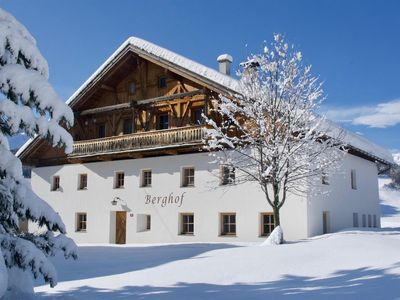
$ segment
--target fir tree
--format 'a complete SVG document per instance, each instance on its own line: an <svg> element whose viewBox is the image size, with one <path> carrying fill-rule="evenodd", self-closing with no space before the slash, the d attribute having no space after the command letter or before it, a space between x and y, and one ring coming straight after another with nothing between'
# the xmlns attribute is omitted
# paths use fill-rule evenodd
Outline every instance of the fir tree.
<svg viewBox="0 0 400 300"><path fill-rule="evenodd" d="M6 266L8 271L8 286L17 288L27 282L10 275L17 270L23 270L20 274L32 274L34 278L41 276L52 286L57 285L57 275L54 267L47 257L54 255L59 250L63 251L66 258L71 257L76 258L76 246L72 240L65 236L66 229L59 215L45 202L32 191L29 181L23 178L21 161L10 151L8 140L12 136L24 133L32 138L37 136L45 138L55 146L65 147L66 152L71 151L72 145L72 138L63 126L68 127L73 124L73 114L70 108L61 100L48 82L48 65L36 46L36 42L24 26L19 23L16 19L4 10L0 9L0 89L1 93L0 106L0 252L0 297L4 290L7 275L1 266ZM20 227L21 219L37 224L40 228L40 233L21 232Z"/></svg>

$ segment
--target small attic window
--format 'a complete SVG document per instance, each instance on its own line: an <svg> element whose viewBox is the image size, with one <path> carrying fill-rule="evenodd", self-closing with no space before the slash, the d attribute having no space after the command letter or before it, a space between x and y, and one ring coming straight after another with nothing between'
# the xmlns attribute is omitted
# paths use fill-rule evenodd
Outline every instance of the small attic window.
<svg viewBox="0 0 400 300"><path fill-rule="evenodd" d="M167 80L165 76L160 76L158 80L158 87L161 88L166 88L167 86Z"/></svg>
<svg viewBox="0 0 400 300"><path fill-rule="evenodd" d="M136 84L135 82L131 82L129 85L128 90L130 95L134 95L136 92Z"/></svg>

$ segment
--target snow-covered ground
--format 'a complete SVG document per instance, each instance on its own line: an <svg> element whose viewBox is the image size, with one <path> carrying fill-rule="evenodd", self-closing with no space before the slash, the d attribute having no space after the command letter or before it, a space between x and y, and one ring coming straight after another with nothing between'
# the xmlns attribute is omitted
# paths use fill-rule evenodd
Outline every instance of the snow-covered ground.
<svg viewBox="0 0 400 300"><path fill-rule="evenodd" d="M381 204L381 210L382 214L381 223L382 227L400 227L400 190L398 191L386 188L384 186L392 181L388 178L384 178L379 180L379 185Z"/></svg>
<svg viewBox="0 0 400 300"><path fill-rule="evenodd" d="M261 246L254 244L186 244L135 246L80 246L79 261L66 261L61 257L57 257L54 261L59 272L59 284L53 290L47 286L39 286L35 288L37 298L74 299L266 299L400 299L400 192L394 192L381 188L382 208L383 213L382 224L398 228L385 228L381 230L350 230L277 246ZM385 178L379 183L383 186Z"/></svg>

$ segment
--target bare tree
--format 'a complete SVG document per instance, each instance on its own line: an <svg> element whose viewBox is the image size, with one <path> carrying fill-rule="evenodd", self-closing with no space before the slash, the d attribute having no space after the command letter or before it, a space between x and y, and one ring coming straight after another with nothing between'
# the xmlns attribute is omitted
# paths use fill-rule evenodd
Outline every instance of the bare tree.
<svg viewBox="0 0 400 300"><path fill-rule="evenodd" d="M241 68L238 94L231 97L221 97L214 105L214 116L206 119L209 128L206 148L216 155L220 163L233 170L237 171L235 181L239 183L252 181L258 183L274 213L275 226L280 225L280 210L287 199L288 193L298 194L309 193L312 186L318 181L340 161L342 151L337 149L341 145L339 130L332 131L326 120L315 113L323 98L323 90L318 78L311 75L311 67L302 65L302 54L286 44L282 36L277 34L270 47L265 47L261 54L253 55L246 62L241 64Z"/></svg>

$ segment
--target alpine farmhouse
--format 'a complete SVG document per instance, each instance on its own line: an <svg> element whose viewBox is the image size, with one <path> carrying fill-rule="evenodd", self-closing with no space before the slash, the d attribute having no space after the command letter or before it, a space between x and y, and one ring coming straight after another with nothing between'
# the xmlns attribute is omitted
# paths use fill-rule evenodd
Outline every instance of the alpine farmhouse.
<svg viewBox="0 0 400 300"><path fill-rule="evenodd" d="M219 56L219 72L142 39L130 37L67 101L75 115L75 124L71 131L74 141L73 152L66 155L61 148L53 148L44 140L36 138L27 142L16 154L25 164L32 167L31 181L34 191L59 213L66 225L68 233L77 243L118 243L225 242L262 241L274 227L272 211L256 184L250 183L235 185L235 174L215 163L208 153L203 150L204 126L201 113L212 116L211 109L221 94L230 96L237 88L238 82L229 75L232 58L228 55ZM377 162L388 165L392 162L391 154L361 137L347 131L348 149L340 173L321 178L321 190L331 191L326 194L297 196L291 194L281 211L281 223L287 240L294 240L351 227L380 227L380 214L377 177L378 173Z"/></svg>

